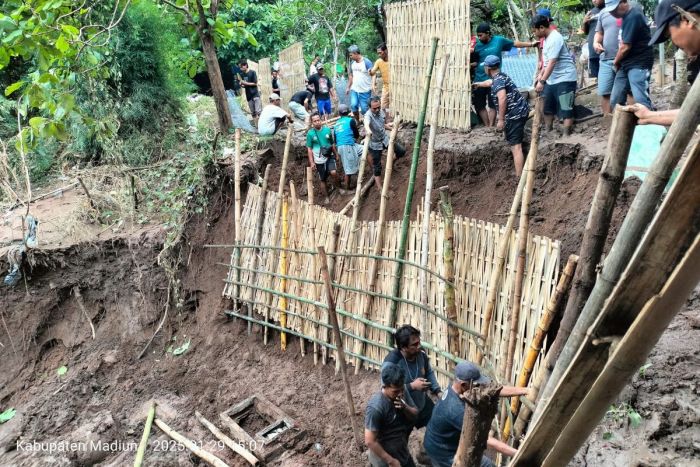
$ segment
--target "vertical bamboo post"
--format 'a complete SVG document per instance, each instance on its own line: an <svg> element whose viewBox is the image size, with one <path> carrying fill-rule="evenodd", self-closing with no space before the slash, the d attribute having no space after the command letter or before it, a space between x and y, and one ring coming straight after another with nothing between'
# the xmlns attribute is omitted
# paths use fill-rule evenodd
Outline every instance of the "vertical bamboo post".
<svg viewBox="0 0 700 467"><path fill-rule="evenodd" d="M563 271L559 279L554 293L550 298L538 324L538 327L533 337L520 374L516 386L519 387L527 387L536 361L540 353L544 339L555 316L560 307L561 302L570 284L578 262L579 257L575 255L570 255ZM503 431L502 440L508 440L511 430L511 418L507 417ZM511 412L515 417L520 407L520 400L518 396L511 399Z"/></svg>
<svg viewBox="0 0 700 467"><path fill-rule="evenodd" d="M557 335L548 353L545 363L545 372L543 376L543 385L547 383L552 370L567 340L596 281L598 265L602 256L616 201L623 180L637 119L633 112L625 110L619 106L615 107L605 160L601 169L596 189L581 243L580 254L580 264L576 271L571 290Z"/></svg>
<svg viewBox="0 0 700 467"><path fill-rule="evenodd" d="M336 310L331 277L327 266L328 262L325 250L323 246L318 246L317 248L321 263L321 271L325 287L328 304L328 313L333 329L336 341L337 355L344 384L349 416L354 439L358 450L362 445L358 436L359 434L357 424L355 408L346 367L345 353L342 336L340 330Z"/></svg>
<svg viewBox="0 0 700 467"><path fill-rule="evenodd" d="M603 305L616 285L654 215L664 190L685 149L693 135L700 121L700 80L696 80L683 103L679 113L662 143L660 150L636 196L621 227L613 245L605 261L599 277L577 321L544 389L542 401L546 400L573 359L584 339L588 328L595 320ZM547 404L539 403L537 407L543 407ZM534 419L539 417L539 408Z"/></svg>
<svg viewBox="0 0 700 467"><path fill-rule="evenodd" d="M299 248L299 240L301 228L301 222L298 199L294 183L291 179L289 182L289 186L291 201L289 216L289 223L293 222L295 236L290 235L291 239L289 243L293 249ZM298 255L295 253L290 253L291 258L289 262L288 273L292 276L297 275L298 269ZM298 341L300 348L300 352L302 357L306 355L305 344L306 346L306 341L304 337L299 337ZM300 325L302 330L301 334L306 336L305 327L308 322L304 319L301 319Z"/></svg>
<svg viewBox="0 0 700 467"><path fill-rule="evenodd" d="M434 151L435 141L438 124L441 96L450 56L447 52L443 57L437 80L437 89L436 87L431 113L428 146L426 157L426 183L423 208L421 247L421 258L420 263L423 268L427 268L429 249L430 218L434 165ZM421 304L428 306L427 273L422 268L419 272L419 285L421 297ZM423 310L421 322L421 330L424 334L428 332L428 312Z"/></svg>
<svg viewBox="0 0 700 467"><path fill-rule="evenodd" d="M494 383L473 388L462 394L465 399L463 423L459 442L453 463L453 467L471 467L481 465L482 457L486 447L492 421L497 411L500 393L503 387Z"/></svg>
<svg viewBox="0 0 700 467"><path fill-rule="evenodd" d="M288 126L282 163L279 179L278 190L278 201L273 222L273 226L276 226L280 218L282 209L282 199L284 194L284 190L286 182L286 175L290 151L293 132L292 128ZM272 294L268 294L267 301L267 307L265 307L265 321L269 320L269 308L274 298ZM272 256L272 264L277 263L278 253L275 249L269 252ZM268 340L268 327L264 326L264 344L267 344ZM279 238L279 231L278 229L273 233L274 244L276 245Z"/></svg>
<svg viewBox="0 0 700 467"><path fill-rule="evenodd" d="M265 169L259 204L260 205L255 226L255 237L254 244L257 246L251 256L251 264L250 268L253 269L251 283L253 284L257 284L257 275L256 271L258 266L258 259L262 252L262 251L259 247L262 240L263 229L266 210L267 190L271 166L269 163ZM255 289L250 288L249 302L253 302L255 295ZM253 305L251 303L248 308L248 316L252 318ZM249 319L247 329L248 334L250 335L252 330L252 323Z"/></svg>
<svg viewBox="0 0 700 467"><path fill-rule="evenodd" d="M140 441L135 458L134 467L141 467L144 457L146 448L148 444L148 439L151 431L152 425L155 415L156 407L156 403L152 402L148 412L141 440Z"/></svg>
<svg viewBox="0 0 700 467"><path fill-rule="evenodd" d="M307 201L309 205L314 205L314 197L313 174L313 169L310 167L306 167L306 171L307 193Z"/></svg>
<svg viewBox="0 0 700 467"><path fill-rule="evenodd" d="M499 241L497 248L496 261L493 267L488 285L488 290L487 303L482 326L481 333L484 337L484 348L486 352L490 352L491 340L492 336L490 334L492 320L503 274L502 272L508 253L508 249L512 231L514 227L516 217L520 206L527 173L523 170L513 200L504 232ZM485 355L479 350L477 354L477 361L479 365L482 365Z"/></svg>
<svg viewBox="0 0 700 467"><path fill-rule="evenodd" d="M401 260L405 259L407 239L410 221L415 182L420 153L421 143L430 91L430 86L437 48L439 39L433 36L431 46L431 51L425 79L425 83L420 112L417 124L416 134L414 142L411 166L405 204L401 226L401 231L397 258ZM392 297L399 297L400 293L400 287L403 271L403 262L396 262L396 267L392 293ZM398 309L398 301L392 299L390 309L390 319L388 325L393 328L396 324ZM389 332L387 336L389 344L391 344L393 337Z"/></svg>
<svg viewBox="0 0 700 467"><path fill-rule="evenodd" d="M443 230L444 232L443 251L444 275L446 280L445 289L446 317L454 322L458 320L455 301L455 290L453 285L455 280L454 257L454 217L449 190L447 186L439 188L441 201L440 205L443 218ZM460 355L460 340L459 330L448 323L448 348L450 353L456 356Z"/></svg>
<svg viewBox="0 0 700 467"><path fill-rule="evenodd" d="M286 249L288 248L288 200L285 192L282 199L282 234L280 258L280 274L282 275L280 288L282 293L287 293L287 280L285 276L287 275L287 253ZM287 317L286 313L287 305L287 298L284 296L280 296L280 325L283 329L287 327ZM286 334L283 330L281 333L281 350L286 350L287 338Z"/></svg>
<svg viewBox="0 0 700 467"><path fill-rule="evenodd" d="M308 209L312 210L314 202L313 169L310 167L306 167L307 197ZM313 216L308 216L308 220L311 224L310 229L310 235L315 241L316 237L315 220ZM318 344L315 340L313 343L313 353L314 365L318 364L319 354L319 348ZM313 268L314 274L312 278L315 280L318 269L319 271L318 255L313 255ZM320 295L321 291L319 286L315 285L314 288L314 297L316 301L320 301ZM317 341L319 338L319 325L314 323L314 337ZM320 315L321 315L319 307L315 307L315 316L317 320L320 319Z"/></svg>
<svg viewBox="0 0 700 467"><path fill-rule="evenodd" d="M236 127L235 134L234 172L234 244L238 245L241 241L241 194L240 185L241 169L240 165L241 161L241 146L240 144L241 130ZM240 283L241 250L237 245L235 249L236 282ZM238 310L240 302L240 295L241 289L239 284L235 285L234 300L234 308Z"/></svg>
<svg viewBox="0 0 700 467"><path fill-rule="evenodd" d="M390 134L387 157L380 202L380 206L377 224L377 236L373 246L372 256L380 256L382 252L384 243L384 234L386 226L386 209L388 202L389 194L389 189L393 172L394 145L401 121L401 115L397 112L395 116L394 125ZM374 295L368 294L357 294L357 308L360 312L363 319L370 317L373 304ZM367 290L371 293L376 291L377 272L379 260L375 259L370 259L367 280ZM361 358L364 354L366 343L357 339L356 352L358 355L355 366L355 374L358 374L362 364ZM358 333L362 338L367 338L367 332L366 325L360 320Z"/></svg>
<svg viewBox="0 0 700 467"><path fill-rule="evenodd" d="M340 226L337 222L334 226L328 252L331 256L327 263L325 261L320 265L328 267L331 281L335 280L335 263L333 254L337 251L340 232ZM323 346L323 352L322 356L324 366L327 362L328 354L326 346ZM330 343L328 328L324 326L324 342ZM326 323L329 323L329 315L327 312L326 319Z"/></svg>

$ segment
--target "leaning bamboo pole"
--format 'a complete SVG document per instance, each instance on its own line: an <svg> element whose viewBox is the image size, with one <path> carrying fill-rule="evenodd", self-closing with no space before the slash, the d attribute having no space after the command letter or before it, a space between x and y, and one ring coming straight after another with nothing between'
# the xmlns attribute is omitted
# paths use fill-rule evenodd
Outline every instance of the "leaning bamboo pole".
<svg viewBox="0 0 700 467"><path fill-rule="evenodd" d="M516 384L517 387L527 387L536 361L541 351L544 340L549 330L549 328L556 314L561 307L561 302L570 284L579 259L577 255L570 255L557 284L555 291L548 302L544 312L541 317L536 331L531 341L530 346L523 364L522 370ZM516 416L520 407L520 397L513 397L511 400L511 413ZM511 418L507 417L503 431L502 439L506 440L509 438L511 430Z"/></svg>
<svg viewBox="0 0 700 467"><path fill-rule="evenodd" d="M531 144L525 169L527 173L520 212L520 217L517 239L515 278L508 345L503 374L504 381L510 381L518 332L521 309L521 299L523 287L529 229L530 204L534 187L540 127L540 118L542 114L543 98L539 97L536 102L535 109L535 117L532 128Z"/></svg>
<svg viewBox="0 0 700 467"><path fill-rule="evenodd" d="M264 222L266 210L267 190L271 166L269 163L265 169L259 203L259 209L255 225L255 245L260 245L262 240ZM257 271L258 260L262 252L258 247L251 253L251 264L250 268L254 271ZM251 288L250 291L250 295L248 299L250 302L254 301L255 294L255 290ZM257 272L253 272L251 280L251 283L255 284L257 279ZM250 336L252 329L252 322L248 320L247 331ZM253 306L249 305L247 310L248 312L248 316L252 317Z"/></svg>
<svg viewBox="0 0 700 467"><path fill-rule="evenodd" d="M599 177L581 244L579 256L581 260L576 272L571 291L556 337L545 359L545 371L542 384L546 385L552 370L565 344L596 281L597 267L601 259L608 233L616 200L622 184L637 119L634 113L617 106L614 112L606 156Z"/></svg>
<svg viewBox="0 0 700 467"><path fill-rule="evenodd" d="M541 398L544 402L549 398L584 339L586 331L595 320L597 314L621 277L655 212L664 190L685 149L692 137L700 121L700 81L696 80L681 107L679 113L663 141L659 152L634 200L606 259L598 279L560 356L545 387ZM541 412L539 408L535 415L535 421ZM545 403L537 406L544 407Z"/></svg>
<svg viewBox="0 0 700 467"><path fill-rule="evenodd" d="M289 128L288 126L282 163L279 179L278 190L278 201L273 222L273 225L276 225L281 216L282 202L286 181L286 176L293 132L290 126ZM264 311L266 320L269 319L269 306L273 298L272 296L268 296L267 306ZM276 229L273 235L273 243L276 245L279 238L279 229ZM274 265L277 261L277 251L271 251L272 261L270 264ZM268 327L264 327L264 344L267 344L268 340Z"/></svg>
<svg viewBox="0 0 700 467"><path fill-rule="evenodd" d="M575 455L582 443L595 428L623 389L646 361L650 353L672 320L681 309L700 280L700 235L698 235L659 293L648 301L627 332L611 352L611 355L601 373L557 440L552 450L546 458L543 465L548 466L564 465Z"/></svg>
<svg viewBox="0 0 700 467"><path fill-rule="evenodd" d="M440 206L443 219L443 230L444 234L443 245L443 253L444 275L446 279L444 294L446 306L446 315L448 319L456 322L458 318L455 301L455 292L454 283L455 279L454 256L454 216L448 187L440 187L440 197L441 201ZM448 326L448 351L454 355L460 355L460 339L459 330L454 326Z"/></svg>
<svg viewBox="0 0 700 467"><path fill-rule="evenodd" d="M333 227L332 235L328 247L328 254L331 258L327 265L332 281L335 281L336 274L335 273L336 268L334 263L335 259L334 254L337 252L338 248L340 233L340 225L336 222ZM324 345L322 357L324 366L327 362L328 352L328 348ZM329 342L328 327L324 328L324 342ZM326 317L326 324L328 324L330 319L327 312Z"/></svg>
<svg viewBox="0 0 700 467"><path fill-rule="evenodd" d="M541 465L548 453L553 447L567 423L589 392L597 377L601 374L610 355L610 348L606 343L616 344L619 339L633 324L646 304L663 289L664 285L700 232L700 224L697 219L697 208L700 204L700 184L696 183L700 176L700 144L696 144L690 153L677 179L639 243L633 246L634 251L612 292L594 312L594 321L586 330L580 345L544 407L539 403L537 408L538 414L531 425L530 431L518 453L519 465Z"/></svg>
<svg viewBox="0 0 700 467"><path fill-rule="evenodd" d="M487 303L482 326L481 333L484 337L484 347L488 353L490 349L490 343L492 337L490 333L496 303L500 289L501 279L503 275L503 269L508 253L508 249L512 232L521 202L527 174L524 170L520 178L513 200L510 210L508 219L504 229L504 233L499 239L495 261L488 284L488 288ZM479 365L482 365L485 354L480 351L477 354L477 361Z"/></svg>
<svg viewBox="0 0 700 467"><path fill-rule="evenodd" d="M281 245L282 249L280 255L280 263L279 268L281 276L280 287L282 292L286 294L287 290L287 280L285 276L287 275L287 252L289 236L288 235L288 200L285 192L281 200L282 210L282 234ZM288 301L286 296L282 295L280 299L280 324L283 329L287 327L287 317L286 313ZM287 338L286 332L281 332L281 350L286 350Z"/></svg>
<svg viewBox="0 0 700 467"><path fill-rule="evenodd" d="M326 295L328 303L328 312L336 341L337 355L345 389L346 399L348 406L348 414L350 419L353 436L357 448L361 450L362 444L359 438L355 409L346 366L344 345L340 330L336 311L331 279L327 264L328 262L325 250L323 246L317 246L321 267L321 272L325 285Z"/></svg>
<svg viewBox="0 0 700 467"><path fill-rule="evenodd" d="M254 466L259 465L260 462L254 454L249 451L242 445L238 442L236 442L229 437L216 427L213 423L208 420L199 412L195 410L195 417L218 439L225 445L245 459L250 464Z"/></svg>
<svg viewBox="0 0 700 467"><path fill-rule="evenodd" d="M405 258L413 197L423 131L424 127L426 110L428 105L430 90L430 86L437 48L439 39L434 36L432 39L430 56L426 73L424 91L421 106L421 111L417 123L416 134L414 142L412 159L405 204L401 226L401 230L397 257L402 260ZM396 269L392 291L392 296L399 297L403 271L403 263L399 262L396 265ZM391 303L389 323L390 327L395 327L398 311L398 302L392 299ZM391 343L393 336L388 334L388 342Z"/></svg>
<svg viewBox="0 0 700 467"><path fill-rule="evenodd" d="M134 463L134 467L141 467L144 457L146 448L148 444L148 439L151 431L152 425L155 415L156 407L156 403L152 402L148 412L141 440L138 447Z"/></svg>
<svg viewBox="0 0 700 467"><path fill-rule="evenodd" d="M447 52L443 57L437 80L430 120L430 127L427 152L426 157L426 182L423 209L421 251L420 265L427 268L429 249L430 214L433 182L434 160L434 149L439 117L440 105L444 82L450 55ZM427 279L427 273L423 270L419 270L419 285L421 297L421 302L426 306L428 302ZM428 329L428 313L424 311L422 315L421 326L422 332L427 333Z"/></svg>
<svg viewBox="0 0 700 467"><path fill-rule="evenodd" d="M200 447L194 442L187 438L170 427L159 418L155 418L154 423L171 438L187 448L195 455L215 467L228 467L228 465L219 458Z"/></svg>
<svg viewBox="0 0 700 467"><path fill-rule="evenodd" d="M372 254L376 256L380 255L383 249L384 243L384 235L386 228L386 209L388 202L390 185L393 171L394 145L401 122L401 115L396 113L389 141L383 184L381 193L379 213L377 221L377 235L373 245ZM360 312L362 317L366 318L371 315L374 295L357 294L357 308ZM377 275L379 260L372 259L369 265L369 269L367 277L367 289L371 292L376 292L376 287ZM356 354L363 355L365 351L365 344L361 341L356 341ZM359 335L366 337L367 331L366 326L360 322L359 324ZM357 358L355 366L355 374L358 374L362 364L361 360Z"/></svg>

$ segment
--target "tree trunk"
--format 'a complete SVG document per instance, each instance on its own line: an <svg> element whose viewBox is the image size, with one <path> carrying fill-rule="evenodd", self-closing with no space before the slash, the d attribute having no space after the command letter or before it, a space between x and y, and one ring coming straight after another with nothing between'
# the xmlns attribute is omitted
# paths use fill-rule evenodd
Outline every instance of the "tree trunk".
<svg viewBox="0 0 700 467"><path fill-rule="evenodd" d="M233 128L233 123L229 108L221 72L216 54L216 50L213 39L209 33L203 31L201 27L197 27L198 33L201 42L207 70L216 107L219 123L219 128L224 134L228 134L229 129Z"/></svg>
<svg viewBox="0 0 700 467"><path fill-rule="evenodd" d="M680 107L688 92L689 85L688 84L688 69L687 67L688 63L687 54L682 49L678 49L674 56L676 64L677 77L676 82L676 88L672 98L672 107Z"/></svg>
<svg viewBox="0 0 700 467"><path fill-rule="evenodd" d="M481 465L481 460L486 447L492 420L496 414L499 401L499 395L503 387L494 383L484 386L476 387L464 393L466 401L462 429L458 448L453 461L453 467L469 467Z"/></svg>

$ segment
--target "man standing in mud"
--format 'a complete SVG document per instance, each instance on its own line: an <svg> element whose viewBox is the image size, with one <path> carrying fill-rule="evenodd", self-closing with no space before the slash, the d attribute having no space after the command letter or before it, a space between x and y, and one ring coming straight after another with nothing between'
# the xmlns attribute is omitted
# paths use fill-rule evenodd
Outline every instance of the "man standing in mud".
<svg viewBox="0 0 700 467"><path fill-rule="evenodd" d="M392 363L382 365L381 376L382 389L375 393L368 401L365 414L365 425L364 438L369 451L369 461L372 467L415 467L415 463L409 451L408 444L408 439L414 419L419 414L409 393L405 392L404 387L405 374L401 367Z"/></svg>
<svg viewBox="0 0 700 467"><path fill-rule="evenodd" d="M381 193L382 187L382 163L381 161L384 148L388 147L389 141L389 136L385 130L392 128L392 123L386 123L386 115L380 106L380 98L375 96L370 99L370 108L364 116L365 133L370 136L369 149L367 160L372 169L376 187ZM399 158L404 156L406 152L402 145L395 141L394 146L395 157Z"/></svg>

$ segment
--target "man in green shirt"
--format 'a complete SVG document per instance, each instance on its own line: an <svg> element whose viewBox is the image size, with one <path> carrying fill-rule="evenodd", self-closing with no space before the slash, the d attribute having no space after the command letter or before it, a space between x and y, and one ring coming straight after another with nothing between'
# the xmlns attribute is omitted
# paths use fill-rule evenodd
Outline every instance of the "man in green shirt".
<svg viewBox="0 0 700 467"><path fill-rule="evenodd" d="M477 28L477 40L473 51L478 55L479 59L471 63L471 67L475 67L474 79L472 95L472 102L484 125L491 126L494 124L495 116L495 109L487 109L487 103L490 90L489 78L482 67L477 65L484 61L487 56L493 55L500 58L504 51L509 51L513 47L521 48L538 46L538 42L529 42L513 41L502 36L494 35L491 34L491 27L489 23L481 23Z"/></svg>
<svg viewBox="0 0 700 467"><path fill-rule="evenodd" d="M336 168L337 151L331 130L324 125L318 112L314 112L311 116L311 122L312 128L308 131L306 141L307 151L310 167L315 168L319 175L322 190L325 196L324 204L329 204L329 193L326 181L330 175L334 184L342 194L346 194L340 188L339 180Z"/></svg>

